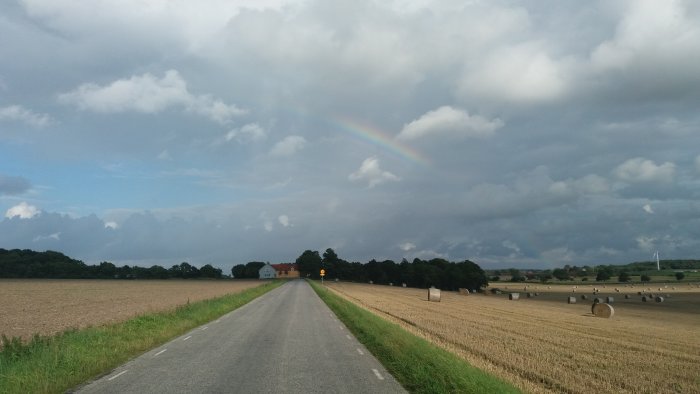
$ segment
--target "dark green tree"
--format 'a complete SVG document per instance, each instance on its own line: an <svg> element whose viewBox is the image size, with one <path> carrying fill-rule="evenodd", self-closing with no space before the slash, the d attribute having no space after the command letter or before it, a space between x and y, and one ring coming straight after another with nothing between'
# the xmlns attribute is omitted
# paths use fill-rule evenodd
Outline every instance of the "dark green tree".
<svg viewBox="0 0 700 394"><path fill-rule="evenodd" d="M570 279L570 275L568 270L567 269L557 268L552 271L552 276L557 279L560 280L568 280Z"/></svg>
<svg viewBox="0 0 700 394"><path fill-rule="evenodd" d="M301 277L310 277L314 279L320 279L320 271L322 264L322 260L320 255L318 251L305 250L295 261L299 268L300 273Z"/></svg>
<svg viewBox="0 0 700 394"><path fill-rule="evenodd" d="M221 278L222 274L222 270L218 268L216 268L209 264L205 264L199 271L201 277L210 278Z"/></svg>
<svg viewBox="0 0 700 394"><path fill-rule="evenodd" d="M644 282L649 282L651 280L650 276L646 275L647 274L642 274L640 278L641 281Z"/></svg>
<svg viewBox="0 0 700 394"><path fill-rule="evenodd" d="M232 272L232 277L236 279L244 279L245 277L245 265L243 264L239 264L232 267L231 274Z"/></svg>
<svg viewBox="0 0 700 394"><path fill-rule="evenodd" d="M628 282L630 279L630 275L625 271L621 271L618 277L618 281L621 282Z"/></svg>
<svg viewBox="0 0 700 394"><path fill-rule="evenodd" d="M685 278L685 274L682 272L676 272L675 275L676 279L679 281Z"/></svg>
<svg viewBox="0 0 700 394"><path fill-rule="evenodd" d="M267 263L261 262L248 262L245 266L245 272L244 277L250 279L255 279L259 278L259 270Z"/></svg>

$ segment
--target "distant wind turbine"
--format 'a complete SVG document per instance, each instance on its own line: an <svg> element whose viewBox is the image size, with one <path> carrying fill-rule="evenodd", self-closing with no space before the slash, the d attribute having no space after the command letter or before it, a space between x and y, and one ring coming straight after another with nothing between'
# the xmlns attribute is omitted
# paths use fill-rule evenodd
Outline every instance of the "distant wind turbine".
<svg viewBox="0 0 700 394"><path fill-rule="evenodd" d="M656 259L657 267L657 271L660 271L660 269L659 254L658 249L654 254L654 256L652 256Z"/></svg>

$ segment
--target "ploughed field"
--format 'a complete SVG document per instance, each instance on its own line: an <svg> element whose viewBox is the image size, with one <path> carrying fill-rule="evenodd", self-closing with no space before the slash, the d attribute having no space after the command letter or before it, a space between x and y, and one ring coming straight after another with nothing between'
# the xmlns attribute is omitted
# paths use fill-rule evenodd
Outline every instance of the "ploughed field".
<svg viewBox="0 0 700 394"><path fill-rule="evenodd" d="M475 366L508 380L527 392L544 393L700 393L700 288L694 284L617 286L608 284L595 297L613 297L614 316L609 319L594 317L591 312L594 285L578 285L576 289L569 285L532 285L525 290L524 285L498 284L504 293L500 295L480 294L461 295L454 292L442 292L441 302L428 302L427 290L340 282L326 282L329 287L347 299L399 324L407 329L456 354ZM643 302L637 293L648 288L656 295L669 296L661 303ZM508 292L520 292L521 300L508 300ZM567 296L577 296L576 304L567 304ZM588 300L580 299L584 293ZM525 295L532 292L532 299Z"/></svg>
<svg viewBox="0 0 700 394"><path fill-rule="evenodd" d="M261 285L261 281L170 280L45 280L23 279L1 279L0 287L0 334L10 337L20 337L26 340L35 334L50 335L70 329L123 321L140 314L174 309L178 306L197 301L214 298Z"/></svg>

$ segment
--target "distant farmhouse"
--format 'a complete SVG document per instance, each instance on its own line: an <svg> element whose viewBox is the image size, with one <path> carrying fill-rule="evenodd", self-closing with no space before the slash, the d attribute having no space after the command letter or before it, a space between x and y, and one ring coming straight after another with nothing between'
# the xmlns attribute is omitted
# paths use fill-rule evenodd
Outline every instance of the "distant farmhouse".
<svg viewBox="0 0 700 394"><path fill-rule="evenodd" d="M298 278L300 277L297 264L286 263L280 264L270 264L268 263L259 269L259 279L286 278Z"/></svg>

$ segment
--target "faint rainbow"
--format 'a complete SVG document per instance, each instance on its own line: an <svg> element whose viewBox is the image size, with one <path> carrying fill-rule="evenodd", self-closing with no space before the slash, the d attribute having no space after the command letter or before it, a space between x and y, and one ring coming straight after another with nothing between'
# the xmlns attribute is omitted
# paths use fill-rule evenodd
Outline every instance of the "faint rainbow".
<svg viewBox="0 0 700 394"><path fill-rule="evenodd" d="M338 115L336 115L325 119L331 124L342 129L360 139L388 151L393 154L405 160L423 165L430 165L430 160L420 152L390 136L377 127L368 123Z"/></svg>

